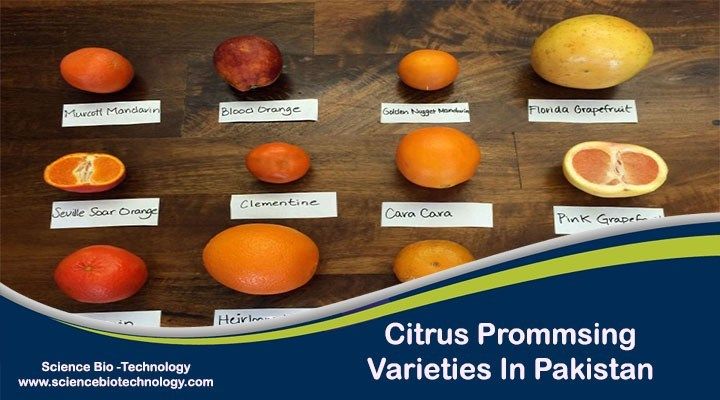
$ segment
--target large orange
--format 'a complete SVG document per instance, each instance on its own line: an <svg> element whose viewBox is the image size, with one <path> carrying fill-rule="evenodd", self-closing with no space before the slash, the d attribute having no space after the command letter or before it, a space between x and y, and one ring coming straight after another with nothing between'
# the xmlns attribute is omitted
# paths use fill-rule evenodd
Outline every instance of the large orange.
<svg viewBox="0 0 720 400"><path fill-rule="evenodd" d="M401 80L407 85L415 89L431 91L441 89L450 85L455 79L459 72L459 65L456 58L450 54L441 50L421 49L412 52L403 57L398 66L397 72Z"/></svg>
<svg viewBox="0 0 720 400"><path fill-rule="evenodd" d="M479 146L470 136L456 129L447 127L430 127L416 130L408 134L401 139L396 151L396 164L401 173L409 180L418 185L431 188L448 188L469 180L475 173L480 162L481 154Z"/></svg>
<svg viewBox="0 0 720 400"><path fill-rule="evenodd" d="M54 273L54 278L59 288L70 297L78 301L88 303L106 303L118 301L128 298L138 292L147 280L148 274L144 261L136 255L124 249L107 245L94 245L80 249L69 255L59 263Z"/></svg>
<svg viewBox="0 0 720 400"><path fill-rule="evenodd" d="M78 89L95 93L112 93L124 89L130 82L134 75L134 70L130 62L124 57L115 51L104 48L90 47L80 49L70 53L63 58L60 64L61 75L67 83Z"/></svg>
<svg viewBox="0 0 720 400"><path fill-rule="evenodd" d="M398 279L403 282L431 274L439 271L457 266L474 260L474 256L467 248L455 242L447 240L425 240L410 244L401 250L396 257L394 264L394 271Z"/></svg>
<svg viewBox="0 0 720 400"><path fill-rule="evenodd" d="M54 161L45 168L44 175L45 182L52 186L66 191L82 193L91 193L109 190L118 185L125 177L125 166L119 159L109 154L97 153L72 153L64 156Z"/></svg>
<svg viewBox="0 0 720 400"><path fill-rule="evenodd" d="M306 235L292 228L274 224L255 223L235 226L219 233L208 242L203 252L203 259L205 267L211 276L224 285L241 292L251 294L266 295L282 293L298 288L306 283L314 276L319 260L319 251L317 245Z"/></svg>

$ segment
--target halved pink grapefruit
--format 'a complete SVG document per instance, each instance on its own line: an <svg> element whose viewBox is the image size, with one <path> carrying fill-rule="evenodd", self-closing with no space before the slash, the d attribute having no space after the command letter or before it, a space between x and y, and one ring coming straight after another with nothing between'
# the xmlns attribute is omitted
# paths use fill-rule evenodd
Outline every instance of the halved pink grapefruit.
<svg viewBox="0 0 720 400"><path fill-rule="evenodd" d="M629 197L650 193L660 187L667 178L668 168L664 160L654 151L638 145L595 141L579 143L574 146L566 153L563 163L563 172L568 181L579 189L595 196L608 198Z"/></svg>

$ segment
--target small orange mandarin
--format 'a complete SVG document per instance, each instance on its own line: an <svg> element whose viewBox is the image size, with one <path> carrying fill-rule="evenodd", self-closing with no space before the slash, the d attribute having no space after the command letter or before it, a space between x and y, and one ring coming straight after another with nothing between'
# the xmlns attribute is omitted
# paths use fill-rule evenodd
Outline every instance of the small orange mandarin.
<svg viewBox="0 0 720 400"><path fill-rule="evenodd" d="M457 59L449 53L439 50L424 49L414 51L403 57L398 66L397 72L401 80L407 85L415 89L431 91L441 89L450 85L456 78L459 72L459 65Z"/></svg>
<svg viewBox="0 0 720 400"><path fill-rule="evenodd" d="M394 272L399 280L403 282L424 276L469 262L475 259L471 252L463 246L455 242L447 240L425 240L410 244L401 250L396 257L394 263Z"/></svg>
<svg viewBox="0 0 720 400"><path fill-rule="evenodd" d="M70 53L63 58L60 64L60 71L62 76L68 84L78 89L95 93L112 93L124 89L131 81L134 75L134 70L130 62L124 57L118 53L109 49L92 47L80 49Z"/></svg>

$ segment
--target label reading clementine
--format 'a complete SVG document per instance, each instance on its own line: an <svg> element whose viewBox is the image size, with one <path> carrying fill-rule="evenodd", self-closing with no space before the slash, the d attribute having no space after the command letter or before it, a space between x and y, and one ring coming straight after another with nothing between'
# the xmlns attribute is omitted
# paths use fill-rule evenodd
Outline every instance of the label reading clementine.
<svg viewBox="0 0 720 400"><path fill-rule="evenodd" d="M258 194L232 195L230 205L231 219L275 219L298 218L330 218L338 216L337 205L337 192L306 192L304 193L276 193Z"/></svg>
<svg viewBox="0 0 720 400"><path fill-rule="evenodd" d="M309 308L280 308L276 309L223 309L215 310L213 326L238 325L244 325L272 319L285 317L291 315L304 311L309 310Z"/></svg>
<svg viewBox="0 0 720 400"><path fill-rule="evenodd" d="M101 103L67 104L63 105L62 116L62 127L102 126L105 125L127 125L157 123L161 122L161 100L147 100L143 101L113 102Z"/></svg>
<svg viewBox="0 0 720 400"><path fill-rule="evenodd" d="M75 314L98 320L114 323L119 325L128 326L159 327L161 326L161 310L150 310L146 311L137 311L115 312L82 313Z"/></svg>
<svg viewBox="0 0 720 400"><path fill-rule="evenodd" d="M425 203L419 202L382 202L381 227L484 227L489 228L493 227L493 205L489 203L451 202Z"/></svg>
<svg viewBox="0 0 720 400"><path fill-rule="evenodd" d="M159 198L138 198L134 199L93 200L81 201L70 201L52 202L50 229L81 228L124 226L157 226L159 214Z"/></svg>
<svg viewBox="0 0 720 400"><path fill-rule="evenodd" d="M299 99L297 100L257 101L231 102L223 102L219 103L218 123L243 122L272 122L295 121L318 121L318 99Z"/></svg>
<svg viewBox="0 0 720 400"><path fill-rule="evenodd" d="M641 208L619 207L595 207L573 206L553 206L555 234L571 234L616 225L620 225L632 222L641 221L665 217L663 208Z"/></svg>
<svg viewBox="0 0 720 400"><path fill-rule="evenodd" d="M634 100L552 100L528 99L528 122L553 122L576 123L638 123L637 108Z"/></svg>
<svg viewBox="0 0 720 400"><path fill-rule="evenodd" d="M417 104L393 103L381 103L381 123L465 123L470 122L469 103Z"/></svg>

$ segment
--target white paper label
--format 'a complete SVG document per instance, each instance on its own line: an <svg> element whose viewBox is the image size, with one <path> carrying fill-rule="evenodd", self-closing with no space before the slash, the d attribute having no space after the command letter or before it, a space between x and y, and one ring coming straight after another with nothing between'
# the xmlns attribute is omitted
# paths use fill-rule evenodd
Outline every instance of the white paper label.
<svg viewBox="0 0 720 400"><path fill-rule="evenodd" d="M240 122L265 122L288 121L318 121L318 99L300 99L297 100L257 101L235 102L223 102L219 103L219 123Z"/></svg>
<svg viewBox="0 0 720 400"><path fill-rule="evenodd" d="M299 218L324 218L337 217L337 192L307 192L305 193L278 193L260 194L232 195L230 205L231 219L276 219Z"/></svg>
<svg viewBox="0 0 720 400"><path fill-rule="evenodd" d="M382 202L382 209L381 226L388 227L493 227L493 209L492 204L486 203L453 202L432 203L411 202Z"/></svg>
<svg viewBox="0 0 720 400"><path fill-rule="evenodd" d="M617 207L591 207L569 206L553 206L555 234L570 234L616 225L621 225L626 223L651 219L655 219L664 217L664 210L661 208L639 208Z"/></svg>
<svg viewBox="0 0 720 400"><path fill-rule="evenodd" d="M381 123L461 123L470 122L469 103L422 104L388 103L381 103Z"/></svg>
<svg viewBox="0 0 720 400"><path fill-rule="evenodd" d="M578 123L638 123L637 111L635 100L552 100L528 99L528 121L533 122L555 122Z"/></svg>
<svg viewBox="0 0 720 400"><path fill-rule="evenodd" d="M159 198L137 198L135 199L93 200L81 201L72 201L52 202L50 229L77 228L108 227L115 226L157 226L159 213Z"/></svg>
<svg viewBox="0 0 720 400"><path fill-rule="evenodd" d="M310 308L281 308L279 309L227 309L215 310L213 326L234 325L243 325L265 320L273 319L286 316L307 310Z"/></svg>
<svg viewBox="0 0 720 400"><path fill-rule="evenodd" d="M96 126L109 125L127 125L157 123L161 122L161 100L148 100L146 101L112 102L104 103L63 104L62 127Z"/></svg>
<svg viewBox="0 0 720 400"><path fill-rule="evenodd" d="M161 323L161 310L152 310L148 311L139 311L117 312L84 313L75 314L90 318L128 326L160 327Z"/></svg>

